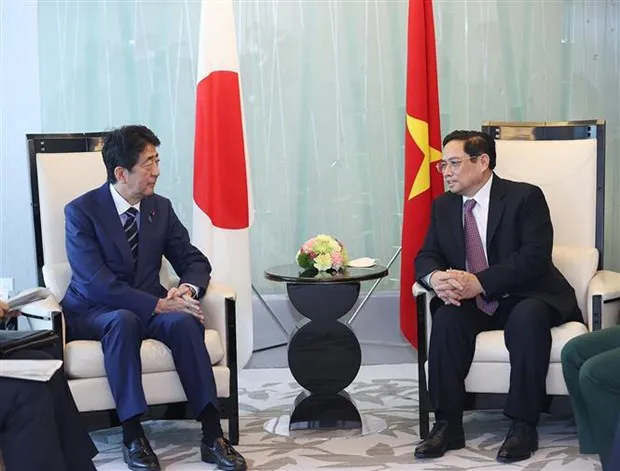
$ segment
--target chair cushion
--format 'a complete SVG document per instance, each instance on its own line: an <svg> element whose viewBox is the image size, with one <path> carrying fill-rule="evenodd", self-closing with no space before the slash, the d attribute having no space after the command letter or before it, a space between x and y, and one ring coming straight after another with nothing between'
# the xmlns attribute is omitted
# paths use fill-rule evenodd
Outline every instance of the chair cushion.
<svg viewBox="0 0 620 471"><path fill-rule="evenodd" d="M100 342L79 340L70 342L65 345L65 371L70 379L105 377L104 357ZM142 342L141 354L143 374L170 371L175 371L174 361L170 351L163 343L153 339L148 339ZM205 333L205 342L212 364L217 364L224 356L224 351L219 333L215 330L207 329Z"/></svg>
<svg viewBox="0 0 620 471"><path fill-rule="evenodd" d="M504 330L496 330L480 333L476 338L476 347L473 362L502 363L509 363L509 354L504 341ZM567 342L574 337L584 334L588 332L587 327L583 324L579 322L569 322L551 329L552 343L550 362L560 362L560 354L562 349Z"/></svg>

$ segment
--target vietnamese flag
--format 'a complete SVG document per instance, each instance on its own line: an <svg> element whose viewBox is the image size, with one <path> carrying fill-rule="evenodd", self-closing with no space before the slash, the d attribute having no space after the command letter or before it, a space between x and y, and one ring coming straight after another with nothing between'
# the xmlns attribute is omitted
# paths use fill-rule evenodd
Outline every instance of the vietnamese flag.
<svg viewBox="0 0 620 471"><path fill-rule="evenodd" d="M408 25L405 155L405 187L403 213L400 300L400 318L401 330L409 342L417 348L418 343L417 320L415 300L412 294L412 287L416 277L414 271L414 258L421 247L430 223L431 200L444 192L443 177L434 168L435 162L441 159L441 136L439 112L438 87L432 0L409 0Z"/></svg>
<svg viewBox="0 0 620 471"><path fill-rule="evenodd" d="M232 0L203 0L201 6L196 103L193 197L194 201L192 238L194 245L207 255L213 268L212 278L228 285L236 291L237 310L238 365L242 368L249 359L253 349L252 304L250 261L249 228L252 222L253 214L249 168L245 143L236 36Z"/></svg>

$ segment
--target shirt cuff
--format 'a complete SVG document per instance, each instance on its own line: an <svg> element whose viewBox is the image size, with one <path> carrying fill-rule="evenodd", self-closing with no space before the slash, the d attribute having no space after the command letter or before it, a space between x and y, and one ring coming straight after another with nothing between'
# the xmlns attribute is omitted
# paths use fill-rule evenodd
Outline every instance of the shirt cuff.
<svg viewBox="0 0 620 471"><path fill-rule="evenodd" d="M435 270L433 271L424 277L422 279L423 283L427 285L428 288L433 289L433 288L430 281L433 274L439 270Z"/></svg>
<svg viewBox="0 0 620 471"><path fill-rule="evenodd" d="M189 287L192 292L192 298L196 299L198 295L199 291L198 287L192 284L188 283L182 283L180 286L184 285Z"/></svg>

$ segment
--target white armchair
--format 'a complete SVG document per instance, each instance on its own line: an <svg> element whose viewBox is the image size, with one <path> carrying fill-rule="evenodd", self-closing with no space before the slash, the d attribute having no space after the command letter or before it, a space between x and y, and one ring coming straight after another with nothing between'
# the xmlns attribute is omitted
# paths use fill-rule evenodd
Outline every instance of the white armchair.
<svg viewBox="0 0 620 471"><path fill-rule="evenodd" d="M52 291L54 295L25 309L26 319L31 328L50 328L51 324L65 338L62 311L58 303L64 295L71 277L71 271L66 256L64 241L64 205L81 194L100 185L106 177L100 150L102 134L80 134L76 135L28 135L37 253L40 281ZM232 443L238 443L239 432L237 376L237 343L235 319L235 292L226 286L212 281L201 303L205 316L205 343L211 358L218 396L224 417L229 418L229 435ZM115 405L106 376L101 345L95 341L72 341L64 344L65 370L74 399L80 412L114 410ZM149 339L142 343L141 352L143 373L142 378L147 404L154 405L181 403L187 400L168 348L157 340ZM164 260L160 274L162 285L166 287L176 286L179 279L168 274L168 263Z"/></svg>
<svg viewBox="0 0 620 471"><path fill-rule="evenodd" d="M552 329L552 349L546 383L548 395L568 395L559 358L561 350L570 339L586 332L619 324L620 302L620 273L601 270L603 251L604 179L604 122L578 122L574 123L488 123L482 128L496 138L497 152L496 174L508 179L535 183L542 188L550 208L554 229L553 261L575 290L585 323L569 322ZM467 393L507 394L509 387L510 366L508 350L505 345L503 331L499 330L480 333L477 337L474 358L465 383ZM435 295L417 283L412 288L417 303L419 330L418 360L419 373L420 434L423 439L428 435L430 406L427 391L428 364L427 359L432 321L430 302Z"/></svg>

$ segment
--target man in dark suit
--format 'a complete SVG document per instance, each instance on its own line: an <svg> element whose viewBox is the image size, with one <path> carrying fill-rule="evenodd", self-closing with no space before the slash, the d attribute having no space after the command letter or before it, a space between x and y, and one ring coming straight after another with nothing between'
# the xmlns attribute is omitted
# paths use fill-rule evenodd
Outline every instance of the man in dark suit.
<svg viewBox="0 0 620 471"><path fill-rule="evenodd" d="M538 447L537 422L545 405L546 391L545 383L551 350L551 328L569 320L582 320L573 289L552 263L553 230L548 207L541 189L533 185L501 179L493 173L496 162L495 142L488 134L474 131L455 131L444 138L442 159L436 169L442 173L450 191L435 200L432 207L431 224L424 243L415 260L417 281L436 292L431 308L433 317L429 353L429 395L435 411L436 422L427 439L416 448L415 456L419 458L440 457L447 451L465 446L462 418L465 400L465 380L473 359L477 333L502 328L511 363L510 387L504 413L514 421L497 457L500 462L513 462L529 458Z"/></svg>
<svg viewBox="0 0 620 471"><path fill-rule="evenodd" d="M148 410L141 380L140 344L144 338L155 338L170 348L191 409L202 424L201 454L203 461L216 464L223 470L246 470L245 461L224 437L220 426L216 389L210 358L205 346L203 317L198 300L205 294L210 278L211 267L206 257L190 243L188 232L178 219L169 200L154 193L154 187L160 174L158 148L160 142L153 132L144 126L124 126L109 133L104 142L102 153L107 172L107 182L69 203L65 208L67 253L73 276L62 303L70 339L101 340L109 383L123 428L124 457L131 470L159 470L159 462L142 430L139 417ZM180 279L179 286L166 291L158 281L163 255L169 260Z"/></svg>
<svg viewBox="0 0 620 471"><path fill-rule="evenodd" d="M80 416L70 391L62 367L46 382L33 381L0 377L0 448L7 471L96 471L92 459L98 451L80 420ZM0 372L3 360L50 360L54 358L51 354L38 350L23 349L12 353L0 360ZM18 316L19 312L10 310L9 305L0 299L0 320Z"/></svg>

